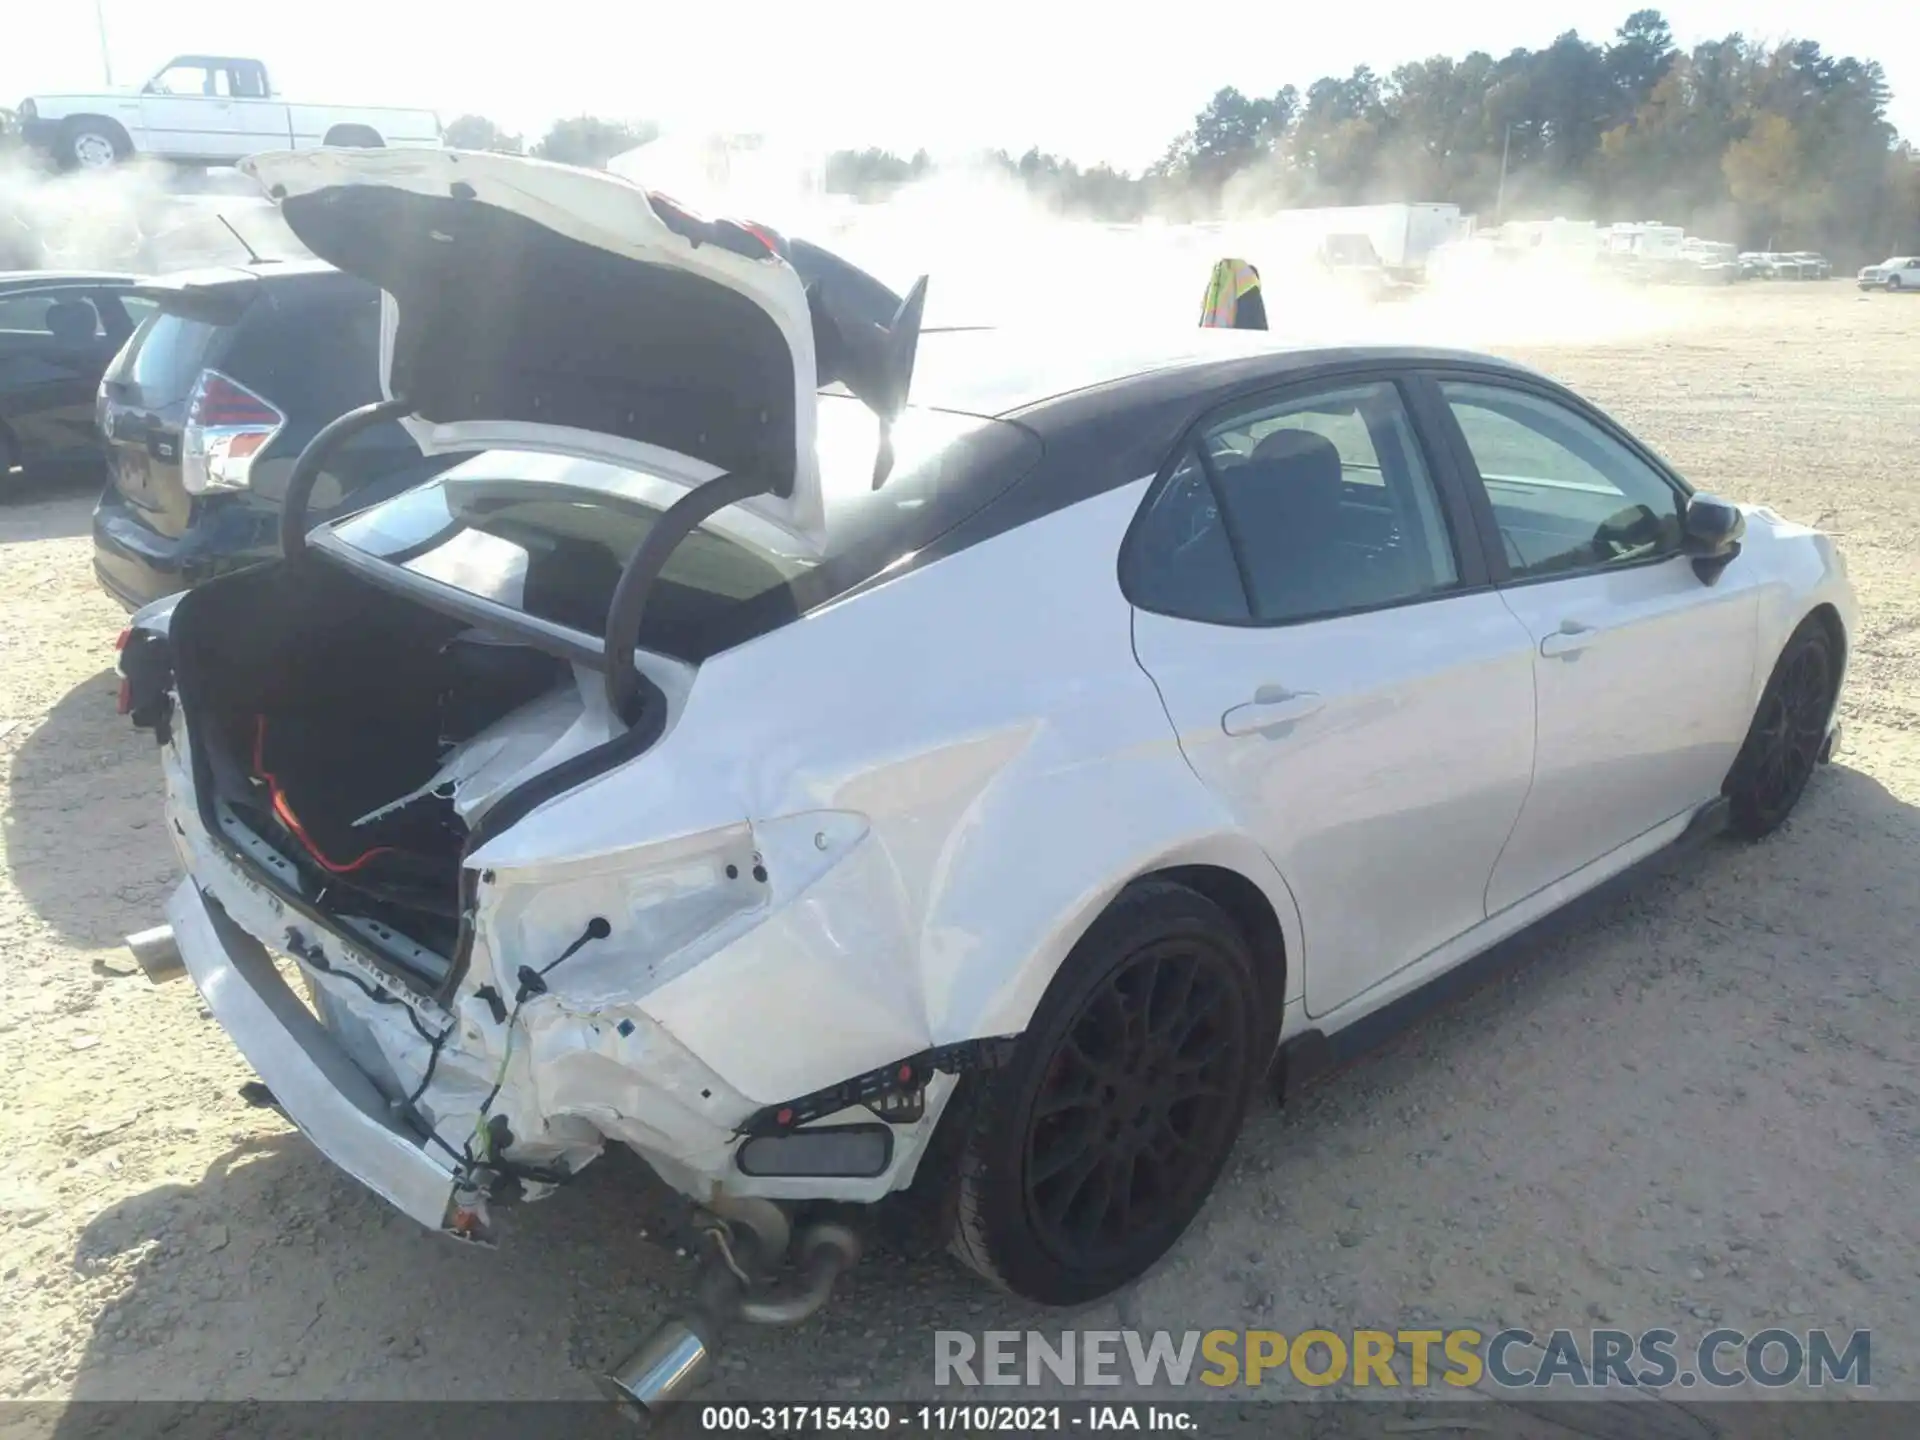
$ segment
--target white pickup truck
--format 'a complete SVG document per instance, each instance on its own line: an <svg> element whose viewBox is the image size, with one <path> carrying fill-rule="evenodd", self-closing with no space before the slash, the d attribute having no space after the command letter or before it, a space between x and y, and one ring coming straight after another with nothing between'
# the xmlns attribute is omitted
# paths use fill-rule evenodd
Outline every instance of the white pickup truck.
<svg viewBox="0 0 1920 1440"><path fill-rule="evenodd" d="M25 140L66 168L98 169L138 155L197 165L229 165L251 154L332 146L441 147L440 121L431 110L291 104L278 97L260 60L188 54L174 58L137 91L29 96L17 110Z"/></svg>

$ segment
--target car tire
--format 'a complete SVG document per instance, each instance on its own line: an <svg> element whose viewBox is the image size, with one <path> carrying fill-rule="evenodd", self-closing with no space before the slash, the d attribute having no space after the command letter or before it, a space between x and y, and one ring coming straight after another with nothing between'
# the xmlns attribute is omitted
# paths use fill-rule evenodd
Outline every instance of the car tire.
<svg viewBox="0 0 1920 1440"><path fill-rule="evenodd" d="M1005 1067L967 1077L960 1101L961 1142L944 1215L950 1251L989 1282L1039 1304L1072 1305L1107 1295L1143 1274L1173 1246L1198 1214L1226 1162L1277 1039L1278 1007L1265 995L1248 941L1222 908L1184 885L1151 880L1131 887L1099 918L1069 954Z"/></svg>
<svg viewBox="0 0 1920 1440"><path fill-rule="evenodd" d="M57 156L62 167L72 170L106 170L125 160L130 152L130 146L124 134L113 123L103 120L79 118L68 122L61 132Z"/></svg>
<svg viewBox="0 0 1920 1440"><path fill-rule="evenodd" d="M1889 277L1885 283L1885 288L1889 291L1900 291L1903 287L1901 276L1895 275Z"/></svg>
<svg viewBox="0 0 1920 1440"><path fill-rule="evenodd" d="M1824 750L1835 696L1836 665L1832 637L1820 619L1810 616L1800 623L1785 645L1764 690L1746 738L1723 787L1730 804L1729 829L1741 838L1760 839L1776 830L1794 809Z"/></svg>

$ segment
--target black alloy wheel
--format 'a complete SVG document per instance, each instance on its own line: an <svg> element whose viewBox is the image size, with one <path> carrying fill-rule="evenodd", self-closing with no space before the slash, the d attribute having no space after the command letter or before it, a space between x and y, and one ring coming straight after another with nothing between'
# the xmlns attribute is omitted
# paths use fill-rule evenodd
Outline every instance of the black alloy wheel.
<svg viewBox="0 0 1920 1440"><path fill-rule="evenodd" d="M1165 880L1130 887L1094 924L1065 961L1007 1067L974 1080L955 1122L964 1136L947 1216L950 1246L959 1257L992 1282L1040 1304L1076 1304L1108 1294L1144 1273L1168 1251L1197 1215L1225 1164L1277 1036L1279 1003L1261 983L1245 937L1221 908L1191 889Z"/></svg>
<svg viewBox="0 0 1920 1440"><path fill-rule="evenodd" d="M1048 1250L1073 1268L1103 1268L1140 1235L1183 1224L1205 1193L1207 1160L1230 1141L1248 1058L1233 968L1221 953L1174 938L1136 952L1089 996L1054 1052L1033 1106L1026 1144L1025 1196L1030 1222Z"/></svg>
<svg viewBox="0 0 1920 1440"><path fill-rule="evenodd" d="M1825 744L1834 697L1834 655L1829 633L1818 619L1808 618L1791 636L1763 693L1749 733L1727 783L1733 830L1749 838L1759 838L1777 829L1796 805L1819 760Z"/></svg>

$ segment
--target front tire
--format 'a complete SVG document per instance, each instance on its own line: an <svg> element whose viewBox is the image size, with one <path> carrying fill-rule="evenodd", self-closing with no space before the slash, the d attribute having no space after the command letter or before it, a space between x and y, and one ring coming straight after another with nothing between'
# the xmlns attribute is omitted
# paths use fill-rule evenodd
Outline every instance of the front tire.
<svg viewBox="0 0 1920 1440"><path fill-rule="evenodd" d="M1264 993L1247 940L1220 906L1182 885L1154 880L1128 889L1094 924L1065 961L1006 1068L982 1077L961 1120L966 1134L948 1206L949 1248L991 1283L1037 1303L1068 1306L1106 1296L1144 1273L1173 1246L1201 1209L1228 1158L1276 1038L1277 1014Z"/></svg>
<svg viewBox="0 0 1920 1440"><path fill-rule="evenodd" d="M111 168L127 157L130 147L124 135L113 124L101 120L77 119L68 123L61 134L57 158L63 167L72 170L103 171Z"/></svg>
<svg viewBox="0 0 1920 1440"><path fill-rule="evenodd" d="M1903 287L1903 283L1900 276L1894 275L1887 279L1885 288L1889 291L1900 291Z"/></svg>
<svg viewBox="0 0 1920 1440"><path fill-rule="evenodd" d="M1800 798L1824 748L1834 700L1835 655L1832 639L1824 624L1809 615L1791 635L1766 685L1748 735L1723 787L1730 803L1730 828L1745 839L1760 839L1783 824Z"/></svg>

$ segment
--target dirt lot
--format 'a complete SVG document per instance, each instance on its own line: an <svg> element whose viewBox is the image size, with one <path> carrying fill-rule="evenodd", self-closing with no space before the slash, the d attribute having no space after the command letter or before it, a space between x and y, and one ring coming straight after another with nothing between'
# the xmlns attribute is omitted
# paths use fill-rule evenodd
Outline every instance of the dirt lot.
<svg viewBox="0 0 1920 1440"><path fill-rule="evenodd" d="M1871 1327L1879 1391L1920 1397L1920 1249L1912 1192L1920 1166L1920 972L1920 431L1920 302L1858 294L1839 282L1701 296L1685 333L1522 353L1615 410L1701 483L1836 530L1865 604L1845 710L1849 743L1784 832L1755 849L1725 843L1670 860L1623 904L1286 1109L1256 1113L1227 1180L1173 1260L1127 1297L1070 1320L1037 1316L981 1289L938 1255L895 1244L861 1266L842 1301L798 1334L754 1336L734 1356L729 1386L836 1399L924 1388L935 1326L1231 1326L1553 1325ZM690 1262L647 1237L634 1166L607 1163L541 1208L519 1211L506 1249L476 1254L422 1232L333 1171L271 1114L246 1108L235 1093L249 1074L185 982L158 989L127 973L119 937L154 922L177 870L162 833L154 746L115 716L110 643L121 622L88 571L87 493L34 492L0 509L0 763L6 775L0 935L0 1397L588 1397L591 1373L679 1295Z"/></svg>

